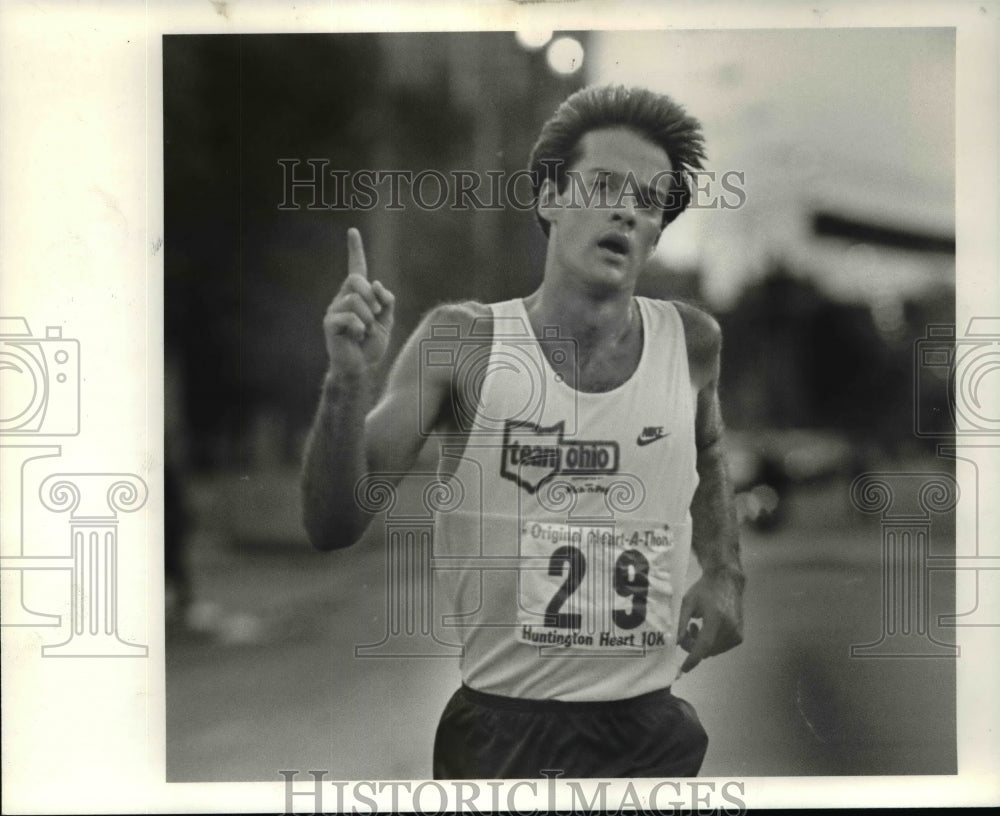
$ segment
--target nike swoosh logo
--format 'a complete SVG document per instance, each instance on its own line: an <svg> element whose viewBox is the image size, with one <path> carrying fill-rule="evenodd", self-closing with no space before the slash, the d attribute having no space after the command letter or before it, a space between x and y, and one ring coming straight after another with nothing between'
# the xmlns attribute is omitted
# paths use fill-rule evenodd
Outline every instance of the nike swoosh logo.
<svg viewBox="0 0 1000 816"><path fill-rule="evenodd" d="M670 435L669 432L647 437L641 435L637 437L636 444L640 446L644 446Z"/></svg>

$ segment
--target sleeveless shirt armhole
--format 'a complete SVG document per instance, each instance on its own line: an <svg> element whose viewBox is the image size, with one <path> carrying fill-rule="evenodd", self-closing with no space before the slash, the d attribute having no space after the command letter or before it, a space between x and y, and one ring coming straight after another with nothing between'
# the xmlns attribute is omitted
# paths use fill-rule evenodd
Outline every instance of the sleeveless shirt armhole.
<svg viewBox="0 0 1000 816"><path fill-rule="evenodd" d="M486 360L487 372L491 367L497 353L496 332L497 318L508 317L514 301L509 300L487 304L493 321L488 354ZM481 387L476 399L474 428L483 428L488 427L488 423L484 423L482 415L483 406L489 404L488 400L491 396L492 378L488 376L480 377Z"/></svg>
<svg viewBox="0 0 1000 816"><path fill-rule="evenodd" d="M690 362L688 352L684 323L679 310L674 302L670 301L669 304L674 315L675 329L678 345L681 350L681 365L683 373L689 385L687 395L692 422L696 419L697 403L697 388L691 379Z"/></svg>
<svg viewBox="0 0 1000 816"><path fill-rule="evenodd" d="M697 389L692 381L690 367L684 323L679 310L673 301L661 300L656 303L662 307L662 318L671 324L671 337L678 355L677 364L685 382L689 383L689 388L685 390L685 396L692 422L695 418Z"/></svg>

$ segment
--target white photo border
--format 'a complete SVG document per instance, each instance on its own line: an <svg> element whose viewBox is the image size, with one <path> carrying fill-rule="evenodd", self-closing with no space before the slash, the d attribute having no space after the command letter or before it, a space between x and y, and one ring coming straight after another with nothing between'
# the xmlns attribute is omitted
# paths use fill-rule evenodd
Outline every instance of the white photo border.
<svg viewBox="0 0 1000 816"><path fill-rule="evenodd" d="M5 812L280 812L285 803L285 785L276 772L274 783L193 784L165 783L162 519L163 292L162 35L216 33L672 28L954 27L956 31L957 327L1000 303L998 276L997 43L1000 4L931 2L831 3L820 10L801 2L716 3L428 3L230 2L100 3L16 2L0 8L0 289L4 315L24 315L37 334L39 327L62 326L64 338L78 339L86 366L79 410L82 433L62 440L59 470L75 474L130 474L150 488L142 512L119 518L119 571L141 579L121 585L119 641L149 646L146 660L40 660L39 635L28 627L3 629L3 808ZM945 777L745 778L740 794L749 807L818 807L983 805L1000 803L1000 719L992 679L1000 632L988 628L955 630L963 654L958 663L958 775ZM981 540L1000 540L997 518L958 516L960 541L978 524ZM549 807L543 786L536 795L522 787L516 802L524 811ZM364 790L383 810L390 806L390 793ZM979 598L999 620L1000 598ZM489 810L489 788L477 804Z"/></svg>

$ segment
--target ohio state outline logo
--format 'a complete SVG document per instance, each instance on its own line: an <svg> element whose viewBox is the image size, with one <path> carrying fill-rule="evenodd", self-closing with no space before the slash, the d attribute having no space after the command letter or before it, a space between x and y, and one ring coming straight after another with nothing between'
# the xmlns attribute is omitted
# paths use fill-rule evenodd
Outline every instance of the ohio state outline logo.
<svg viewBox="0 0 1000 816"><path fill-rule="evenodd" d="M505 423L500 473L503 478L513 481L532 495L546 482L558 475L570 477L618 473L620 458L618 441L563 440L564 421L545 427L529 422L509 420Z"/></svg>

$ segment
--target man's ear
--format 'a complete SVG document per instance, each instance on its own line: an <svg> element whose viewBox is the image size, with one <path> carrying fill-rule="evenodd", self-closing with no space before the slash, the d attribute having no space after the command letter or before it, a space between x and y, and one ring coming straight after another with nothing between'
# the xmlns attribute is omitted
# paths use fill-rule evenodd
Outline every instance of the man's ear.
<svg viewBox="0 0 1000 816"><path fill-rule="evenodd" d="M559 197L557 186L554 180L547 178L542 181L539 191L537 206L537 211L539 216L550 224L554 223L558 220L562 207Z"/></svg>

